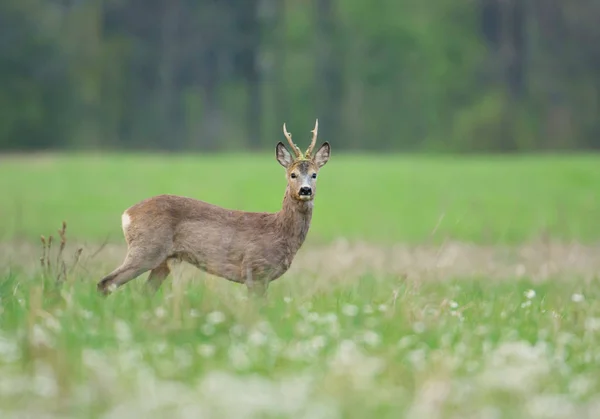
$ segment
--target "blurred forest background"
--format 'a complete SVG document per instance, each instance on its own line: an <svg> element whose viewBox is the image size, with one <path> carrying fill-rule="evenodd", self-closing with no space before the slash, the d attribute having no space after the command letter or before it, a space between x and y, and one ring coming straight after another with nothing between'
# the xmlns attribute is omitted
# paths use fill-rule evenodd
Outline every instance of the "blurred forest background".
<svg viewBox="0 0 600 419"><path fill-rule="evenodd" d="M0 150L90 149L219 150L269 150L282 138L281 125L285 120L298 143L308 139L316 117L320 120L320 139L331 141L336 149L473 152L478 151L510 151L600 149L600 1L596 0L51 0L1 0L0 5Z"/></svg>

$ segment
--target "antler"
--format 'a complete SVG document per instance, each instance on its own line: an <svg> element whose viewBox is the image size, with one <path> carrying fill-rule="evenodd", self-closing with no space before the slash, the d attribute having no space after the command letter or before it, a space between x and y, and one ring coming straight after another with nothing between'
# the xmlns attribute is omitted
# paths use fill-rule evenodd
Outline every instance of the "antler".
<svg viewBox="0 0 600 419"><path fill-rule="evenodd" d="M312 152L316 143L316 141L318 133L318 119L316 119L315 128L311 131L313 134L310 145L307 150L305 155L307 156L305 157L311 157Z"/></svg>
<svg viewBox="0 0 600 419"><path fill-rule="evenodd" d="M300 149L294 144L291 137L291 133L287 132L286 126L285 122L283 125L283 129L284 135L285 136L293 151L297 158L298 158L302 157L302 153Z"/></svg>

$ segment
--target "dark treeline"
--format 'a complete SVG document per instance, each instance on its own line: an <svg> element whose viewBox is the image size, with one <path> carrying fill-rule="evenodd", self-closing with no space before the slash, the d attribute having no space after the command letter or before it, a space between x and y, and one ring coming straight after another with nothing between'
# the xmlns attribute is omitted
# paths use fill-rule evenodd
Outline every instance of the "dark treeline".
<svg viewBox="0 0 600 419"><path fill-rule="evenodd" d="M320 138L332 141L337 149L468 151L511 151L600 148L600 1L594 0L145 0L1 0L0 5L0 150L80 149L128 149L199 150L266 149L282 138L281 125L285 120L296 141L307 140L315 118L320 117Z"/></svg>

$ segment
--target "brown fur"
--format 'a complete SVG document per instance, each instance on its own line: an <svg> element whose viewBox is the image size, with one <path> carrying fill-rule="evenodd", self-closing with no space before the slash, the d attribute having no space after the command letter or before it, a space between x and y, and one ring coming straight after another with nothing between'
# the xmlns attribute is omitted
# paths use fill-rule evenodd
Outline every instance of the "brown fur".
<svg viewBox="0 0 600 419"><path fill-rule="evenodd" d="M307 235L311 221L316 184L312 176L329 160L330 148L328 143L324 143L314 156L293 159L281 142L277 146L277 160L286 168L288 183L281 211L274 213L259 213L225 209L193 198L170 195L162 195L149 198L134 205L125 211L130 220L129 225L123 225L124 235L129 249L122 265L98 282L98 290L105 294L147 271L151 271L147 283L151 290L156 291L170 273L168 261L172 259L183 260L211 274L239 283L245 283L250 291L259 294L265 294L269 282L278 278L287 271ZM312 195L308 198L300 196L299 191L308 181L312 189Z"/></svg>

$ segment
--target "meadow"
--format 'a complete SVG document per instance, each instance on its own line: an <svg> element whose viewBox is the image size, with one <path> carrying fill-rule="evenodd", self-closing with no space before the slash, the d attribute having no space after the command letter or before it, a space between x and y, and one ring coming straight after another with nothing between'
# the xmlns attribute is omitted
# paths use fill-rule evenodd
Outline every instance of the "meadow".
<svg viewBox="0 0 600 419"><path fill-rule="evenodd" d="M124 248L119 219L123 209L152 194L169 193L191 196L226 207L254 211L277 211L285 188L284 172L271 155L45 155L0 156L0 417L21 418L231 418L596 418L600 413L600 222L600 157L592 155L482 156L415 156L337 155L320 172L312 228L289 272L271 285L265 304L247 299L245 288L182 265L154 297L144 296L142 277L105 299L96 295L95 283L122 260ZM40 235L54 238L53 248L42 267ZM57 231L67 221L67 240L61 253Z"/></svg>

